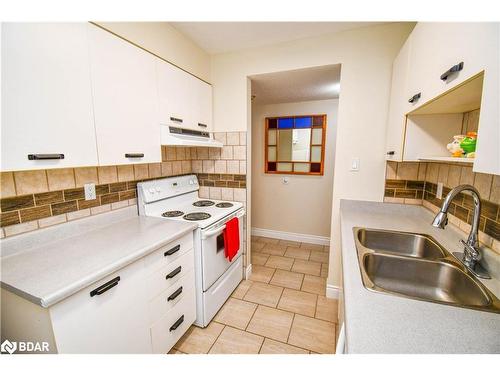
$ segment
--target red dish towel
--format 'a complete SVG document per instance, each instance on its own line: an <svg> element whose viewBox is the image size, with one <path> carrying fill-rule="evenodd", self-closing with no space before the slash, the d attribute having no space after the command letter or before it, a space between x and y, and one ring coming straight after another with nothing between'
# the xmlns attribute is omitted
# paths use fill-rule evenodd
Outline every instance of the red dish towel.
<svg viewBox="0 0 500 375"><path fill-rule="evenodd" d="M223 232L224 238L225 256L231 261L238 252L240 247L239 230L239 221L237 217L230 219L226 224L226 227Z"/></svg>

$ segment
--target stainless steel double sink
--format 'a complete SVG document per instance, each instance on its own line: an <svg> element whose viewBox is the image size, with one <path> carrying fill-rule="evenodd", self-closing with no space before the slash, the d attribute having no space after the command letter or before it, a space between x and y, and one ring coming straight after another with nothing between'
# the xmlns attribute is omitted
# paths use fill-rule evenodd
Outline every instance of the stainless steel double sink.
<svg viewBox="0 0 500 375"><path fill-rule="evenodd" d="M496 313L500 313L500 300L492 293L448 251L429 235L415 233L363 228L356 227L353 230L363 284L369 290L415 299Z"/></svg>

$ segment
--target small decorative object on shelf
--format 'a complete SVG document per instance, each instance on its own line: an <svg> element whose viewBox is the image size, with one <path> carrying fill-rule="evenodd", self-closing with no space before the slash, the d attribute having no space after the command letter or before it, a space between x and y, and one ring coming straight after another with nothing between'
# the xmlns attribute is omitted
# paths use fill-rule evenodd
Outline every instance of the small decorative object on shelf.
<svg viewBox="0 0 500 375"><path fill-rule="evenodd" d="M461 142L465 139L465 135L455 135L454 137L453 135L453 140L451 143L447 144L447 148L450 153L451 153L453 157L462 157L464 153L464 151L461 147Z"/></svg>
<svg viewBox="0 0 500 375"><path fill-rule="evenodd" d="M467 134L465 138L461 141L460 146L461 147L468 158L474 158L475 156L476 147L477 139L477 133L475 132L467 132Z"/></svg>

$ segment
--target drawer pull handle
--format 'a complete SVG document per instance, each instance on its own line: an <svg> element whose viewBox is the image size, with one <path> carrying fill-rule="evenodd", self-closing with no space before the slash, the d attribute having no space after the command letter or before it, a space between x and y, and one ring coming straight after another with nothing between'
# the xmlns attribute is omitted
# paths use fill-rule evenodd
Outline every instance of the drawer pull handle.
<svg viewBox="0 0 500 375"><path fill-rule="evenodd" d="M167 301L170 301L175 299L182 293L183 289L183 287L181 287L178 289L172 294L168 297Z"/></svg>
<svg viewBox="0 0 500 375"><path fill-rule="evenodd" d="M120 276L117 276L117 277L111 280L95 289L90 292L90 297L92 297L96 295L100 295L104 293L117 285L119 285L118 284L120 280Z"/></svg>
<svg viewBox="0 0 500 375"><path fill-rule="evenodd" d="M28 154L28 160L50 160L63 159L65 158L64 154Z"/></svg>
<svg viewBox="0 0 500 375"><path fill-rule="evenodd" d="M184 319L184 315L182 315L170 328L169 330L170 332L175 330L183 323Z"/></svg>
<svg viewBox="0 0 500 375"><path fill-rule="evenodd" d="M417 100L421 97L421 93L418 93L414 95L408 100L409 103L413 103L417 101L419 101Z"/></svg>
<svg viewBox="0 0 500 375"><path fill-rule="evenodd" d="M388 151L386 154L390 156L391 156L395 155L395 151Z"/></svg>
<svg viewBox="0 0 500 375"><path fill-rule="evenodd" d="M166 278L167 280L174 277L181 272L182 267L180 266L178 267L173 271L167 275L166 274Z"/></svg>
<svg viewBox="0 0 500 375"><path fill-rule="evenodd" d="M176 246L169 250L164 253L164 256L168 256L172 255L180 250L180 245L176 245Z"/></svg>
<svg viewBox="0 0 500 375"><path fill-rule="evenodd" d="M199 128L200 127L207 128L207 125L202 123L198 123Z"/></svg>
<svg viewBox="0 0 500 375"><path fill-rule="evenodd" d="M183 121L183 119L174 117L170 117L170 120L174 122L177 122L182 123Z"/></svg>
<svg viewBox="0 0 500 375"><path fill-rule="evenodd" d="M144 153L126 153L125 156L127 158L142 158L144 157Z"/></svg>
<svg viewBox="0 0 500 375"><path fill-rule="evenodd" d="M462 70L464 66L464 64L465 63L461 62L460 63L453 66L448 70L441 75L440 78L441 80L446 81L451 74Z"/></svg>

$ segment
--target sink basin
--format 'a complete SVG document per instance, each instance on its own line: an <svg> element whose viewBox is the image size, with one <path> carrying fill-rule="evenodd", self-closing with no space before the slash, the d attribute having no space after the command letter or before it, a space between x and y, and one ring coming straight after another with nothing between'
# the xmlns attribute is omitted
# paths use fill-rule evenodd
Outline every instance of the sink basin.
<svg viewBox="0 0 500 375"><path fill-rule="evenodd" d="M446 255L444 251L436 242L433 238L428 235L404 232L390 231L362 228L358 228L355 235L360 244L365 247L376 252L385 252L414 257L432 259L445 258Z"/></svg>
<svg viewBox="0 0 500 375"><path fill-rule="evenodd" d="M483 287L470 276L454 265L444 262L421 260L408 258L385 256L381 254L372 253L363 255L363 267L369 280L373 285L375 290L379 289L419 299L451 304L480 307L489 306L492 301Z"/></svg>

